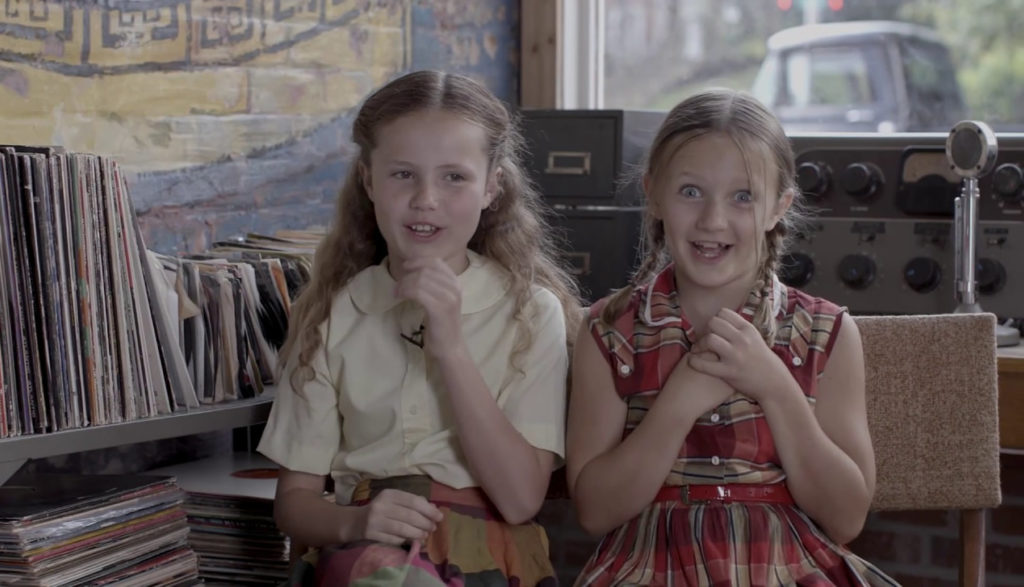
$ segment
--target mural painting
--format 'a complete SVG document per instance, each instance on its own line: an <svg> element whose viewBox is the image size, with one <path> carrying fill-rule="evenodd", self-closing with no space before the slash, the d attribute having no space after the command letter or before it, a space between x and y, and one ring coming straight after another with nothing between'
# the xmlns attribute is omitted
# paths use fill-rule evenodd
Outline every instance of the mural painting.
<svg viewBox="0 0 1024 587"><path fill-rule="evenodd" d="M149 247L167 253L199 252L216 240L242 234L312 226L326 219L351 155L348 135L353 110L369 90L408 70L429 67L465 72L482 79L506 100L516 95L517 3L506 0L414 2L407 0L114 0L100 1L0 0L0 120L4 143L61 145L69 150L111 155L129 171L131 192Z"/></svg>

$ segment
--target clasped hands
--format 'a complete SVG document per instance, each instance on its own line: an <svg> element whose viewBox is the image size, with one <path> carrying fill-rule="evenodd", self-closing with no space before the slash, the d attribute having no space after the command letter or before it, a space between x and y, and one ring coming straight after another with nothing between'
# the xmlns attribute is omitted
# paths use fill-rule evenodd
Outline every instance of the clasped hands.
<svg viewBox="0 0 1024 587"><path fill-rule="evenodd" d="M765 342L761 334L753 324L733 310L724 308L709 320L705 334L698 339L684 359L691 369L699 373L719 379L727 384L734 390L760 402L766 399L775 390L785 386L792 378L787 367Z"/></svg>

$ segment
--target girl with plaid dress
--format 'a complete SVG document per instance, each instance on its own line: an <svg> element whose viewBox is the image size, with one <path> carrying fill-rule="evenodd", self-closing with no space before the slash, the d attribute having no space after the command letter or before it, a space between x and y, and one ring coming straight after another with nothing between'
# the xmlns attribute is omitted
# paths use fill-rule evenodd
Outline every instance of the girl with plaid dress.
<svg viewBox="0 0 1024 587"><path fill-rule="evenodd" d="M310 281L291 310L289 336L281 352L286 367L258 450L282 466L275 501L275 520L292 541L314 547L295 568L292 583L327 585L488 586L556 584L544 529L532 520L544 500L551 473L563 458L569 331L574 332L580 318L577 291L568 273L560 265L541 216L541 202L521 166L522 139L510 112L482 84L462 75L420 70L395 79L367 97L355 118L352 137L358 151L338 200L334 221L316 252ZM333 481L333 496L323 495L328 478Z"/></svg>
<svg viewBox="0 0 1024 587"><path fill-rule="evenodd" d="M653 141L642 179L647 201L645 259L630 285L595 303L578 335L573 360L567 443L567 477L581 524L591 534L604 536L576 585L891 585L895 582L842 546L861 532L874 492L875 469L866 416L863 354L857 326L843 308L782 284L775 274L778 261L799 217L793 153L780 124L762 104L741 91L711 90L689 97L670 111Z"/></svg>

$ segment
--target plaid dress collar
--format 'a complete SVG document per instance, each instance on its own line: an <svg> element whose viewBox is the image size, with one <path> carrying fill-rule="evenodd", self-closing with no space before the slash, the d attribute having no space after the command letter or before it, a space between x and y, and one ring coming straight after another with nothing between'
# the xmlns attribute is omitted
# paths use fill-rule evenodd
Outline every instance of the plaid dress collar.
<svg viewBox="0 0 1024 587"><path fill-rule="evenodd" d="M678 301L674 264L669 264L652 279L643 289L641 295L639 317L642 323L650 327L674 326L683 330L687 339L694 340L693 326L683 314ZM763 298L767 296L771 300L773 315L778 319L784 312L786 305L787 290L773 272L772 286L761 289L755 288L751 290L745 302L738 312L748 320L752 319Z"/></svg>

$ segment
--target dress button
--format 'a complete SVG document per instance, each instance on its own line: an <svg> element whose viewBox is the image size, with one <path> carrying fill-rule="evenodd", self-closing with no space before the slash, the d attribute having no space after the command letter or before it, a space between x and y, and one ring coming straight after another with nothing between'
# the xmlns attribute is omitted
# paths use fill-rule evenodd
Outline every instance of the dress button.
<svg viewBox="0 0 1024 587"><path fill-rule="evenodd" d="M713 456L711 459L712 466L713 465L719 465L720 463L720 458L717 456Z"/></svg>
<svg viewBox="0 0 1024 587"><path fill-rule="evenodd" d="M792 359L792 365L798 367L802 365L803 361L799 356L794 356Z"/></svg>
<svg viewBox="0 0 1024 587"><path fill-rule="evenodd" d="M716 423L720 420L720 415L717 413L713 413L710 417L711 422Z"/></svg>
<svg viewBox="0 0 1024 587"><path fill-rule="evenodd" d="M418 406L416 405L411 405L408 411L410 415L414 415L414 416L418 414Z"/></svg>
<svg viewBox="0 0 1024 587"><path fill-rule="evenodd" d="M629 365L625 364L621 364L619 367L619 371L622 376L627 376L631 373L632 369Z"/></svg>

